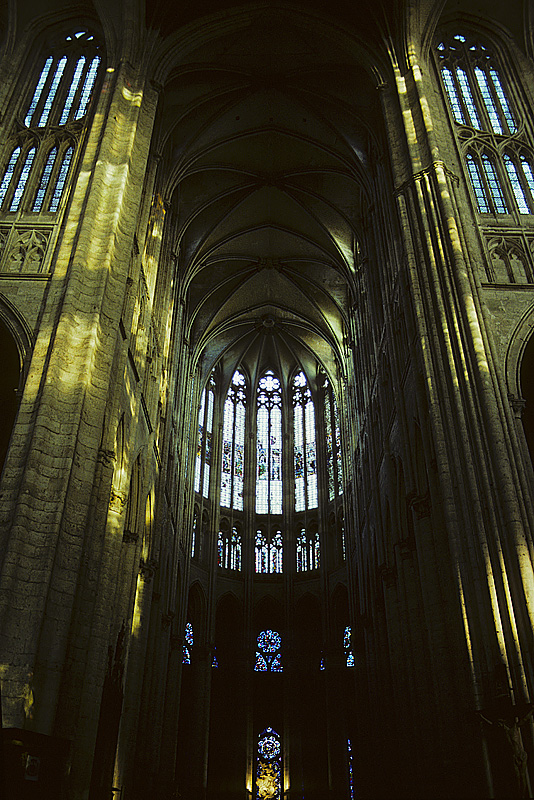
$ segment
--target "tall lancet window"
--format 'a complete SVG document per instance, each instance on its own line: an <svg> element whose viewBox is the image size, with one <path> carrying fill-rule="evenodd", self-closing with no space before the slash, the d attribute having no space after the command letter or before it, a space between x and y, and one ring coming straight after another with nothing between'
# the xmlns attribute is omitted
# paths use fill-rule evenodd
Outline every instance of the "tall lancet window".
<svg viewBox="0 0 534 800"><path fill-rule="evenodd" d="M272 727L267 727L260 734L258 738L257 751L256 785L255 800L280 800L282 788L282 749L279 735Z"/></svg>
<svg viewBox="0 0 534 800"><path fill-rule="evenodd" d="M243 510L243 477L245 430L245 413L246 399L245 388L246 384L245 379L241 372L235 371L227 395L224 407L223 427L220 505L224 507L231 507L239 511Z"/></svg>
<svg viewBox="0 0 534 800"><path fill-rule="evenodd" d="M316 450L315 421L315 412L310 389L305 376L301 370L295 377L293 381L294 437L295 502L295 511L301 511L317 507L318 498L317 493L317 473Z"/></svg>
<svg viewBox="0 0 534 800"><path fill-rule="evenodd" d="M194 488L196 492L200 492L202 486L202 493L204 497L208 497L209 491L210 471L212 456L212 446L213 418L215 391L215 382L212 376L207 387L202 392L200 407L198 417L197 447L195 465L195 469Z"/></svg>
<svg viewBox="0 0 534 800"><path fill-rule="evenodd" d="M327 378L324 379L324 416L325 428L328 483L329 500L333 500L337 496L341 495L343 491L342 472L341 437L338 409L335 397L331 386Z"/></svg>
<svg viewBox="0 0 534 800"><path fill-rule="evenodd" d="M257 392L257 463L256 486L256 514L282 514L282 401L280 381L275 377L272 371L267 371L263 377L259 380Z"/></svg>

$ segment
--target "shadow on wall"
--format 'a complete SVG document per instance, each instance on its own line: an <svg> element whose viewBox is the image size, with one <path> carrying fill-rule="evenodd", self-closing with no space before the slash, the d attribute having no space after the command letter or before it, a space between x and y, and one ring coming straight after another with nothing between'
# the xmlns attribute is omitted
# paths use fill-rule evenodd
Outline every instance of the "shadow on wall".
<svg viewBox="0 0 534 800"><path fill-rule="evenodd" d="M18 407L18 401L17 390L19 386L20 374L20 359L18 349L8 329L0 321L0 348L1 358L0 381L0 475L3 468Z"/></svg>

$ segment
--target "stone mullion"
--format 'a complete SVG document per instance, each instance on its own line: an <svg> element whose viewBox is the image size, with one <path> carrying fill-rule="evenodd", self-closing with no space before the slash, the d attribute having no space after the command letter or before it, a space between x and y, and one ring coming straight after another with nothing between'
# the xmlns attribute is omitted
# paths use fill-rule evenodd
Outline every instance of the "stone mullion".
<svg viewBox="0 0 534 800"><path fill-rule="evenodd" d="M72 219L77 221L80 208L85 207L80 224L66 220L63 238L59 244L41 332L37 340L19 414L18 440L12 450L10 475L6 475L3 516L8 519L11 538L4 566L3 585L11 606L4 631L8 663L10 639L15 647L19 629L25 629L27 638L37 641L45 604L46 610L40 641L40 681L46 680L51 704L57 694L68 636L77 569L83 548L83 535L90 506L97 453L118 326L117 311L123 305L117 301L124 290L129 255L155 107L148 97L141 103L142 87L129 98L122 93L126 82L135 85L136 81L123 65L115 80L107 74L103 93L110 105L109 114L98 114L89 137L71 205ZM27 579L20 571L18 549L33 548L40 559L32 594L28 593ZM14 724L21 721L17 701L9 702L9 677L4 685ZM63 445L59 454L54 433L61 432ZM29 662L22 672L33 671L32 654L28 653ZM43 536L46 540L47 561L41 554ZM22 604L12 601L20 592L24 597ZM31 506L19 498L34 497ZM14 609L23 608L24 622ZM22 679L13 674L14 688ZM35 542L30 545L28 530ZM50 329L57 328L50 340Z"/></svg>

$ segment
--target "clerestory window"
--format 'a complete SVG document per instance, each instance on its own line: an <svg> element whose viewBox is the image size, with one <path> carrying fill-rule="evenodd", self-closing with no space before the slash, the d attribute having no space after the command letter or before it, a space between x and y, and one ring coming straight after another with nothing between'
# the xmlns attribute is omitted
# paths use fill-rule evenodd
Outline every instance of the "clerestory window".
<svg viewBox="0 0 534 800"><path fill-rule="evenodd" d="M5 212L55 213L59 208L73 161L75 151L89 106L92 93L98 76L101 59L93 34L86 30L78 30L69 34L56 44L43 63L27 96L20 120L14 123L12 131L13 144L8 153L0 183L0 209Z"/></svg>
<svg viewBox="0 0 534 800"><path fill-rule="evenodd" d="M441 40L437 47L438 59L445 92L465 157L465 163L477 209L480 214L513 214L524 215L534 213L534 187L533 156L524 132L518 124L518 114L497 58L492 48L484 43L475 34L454 32Z"/></svg>
<svg viewBox="0 0 534 800"><path fill-rule="evenodd" d="M246 383L244 375L237 369L232 378L224 406L223 423L220 505L228 508L232 508L239 511L243 510L243 485L246 401Z"/></svg>
<svg viewBox="0 0 534 800"><path fill-rule="evenodd" d="M301 371L295 377L293 381L294 444L295 501L295 508L296 512L317 507L318 500L315 419L315 411L310 389L305 374Z"/></svg>
<svg viewBox="0 0 534 800"><path fill-rule="evenodd" d="M257 461L256 484L256 514L282 514L282 403L281 384L272 371L267 371L259 381L257 389Z"/></svg>
<svg viewBox="0 0 534 800"><path fill-rule="evenodd" d="M194 488L196 492L202 491L202 495L207 498L209 494L210 482L210 474L212 454L213 417L216 385L213 375L210 378L208 386L202 392L199 412L198 417L197 446L195 462L195 467Z"/></svg>

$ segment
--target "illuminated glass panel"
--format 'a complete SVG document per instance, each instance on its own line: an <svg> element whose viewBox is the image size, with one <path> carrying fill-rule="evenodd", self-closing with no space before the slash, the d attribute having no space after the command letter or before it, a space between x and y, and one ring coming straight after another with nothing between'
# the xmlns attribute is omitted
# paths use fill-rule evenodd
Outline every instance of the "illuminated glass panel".
<svg viewBox="0 0 534 800"><path fill-rule="evenodd" d="M49 154L44 168L34 202L32 209L33 212L37 212L41 210L42 205L44 198L50 179L51 174L57 154L57 148L53 147Z"/></svg>
<svg viewBox="0 0 534 800"><path fill-rule="evenodd" d="M334 421L336 456L336 484L337 494L339 495L343 494L342 465L341 437L341 433L337 403L333 393L332 396L332 401Z"/></svg>
<svg viewBox="0 0 534 800"><path fill-rule="evenodd" d="M95 56L87 73L83 88L80 97L79 106L74 118L77 120L85 115L93 86L95 82L100 61L100 56Z"/></svg>
<svg viewBox="0 0 534 800"><path fill-rule="evenodd" d="M267 798L271 800L281 800L282 782L281 773L282 753L279 735L269 726L259 736L258 740L255 791L254 796L255 800L263 800Z"/></svg>
<svg viewBox="0 0 534 800"><path fill-rule="evenodd" d="M452 72L448 67L442 67L442 75L447 94L451 107L455 121L460 124L465 124L465 117L463 112Z"/></svg>
<svg viewBox="0 0 534 800"><path fill-rule="evenodd" d="M277 531L270 543L270 548L269 571L272 573L282 573L283 569L283 540L281 531Z"/></svg>
<svg viewBox="0 0 534 800"><path fill-rule="evenodd" d="M34 113L42 93L53 62L52 56L49 56L46 61L36 86L35 91L24 121L25 125L29 127Z"/></svg>
<svg viewBox="0 0 534 800"><path fill-rule="evenodd" d="M218 668L219 666L217 657L216 652L216 648L215 646L214 651L215 651L213 656L212 663L212 668Z"/></svg>
<svg viewBox="0 0 534 800"><path fill-rule="evenodd" d="M197 515L195 512L194 516L192 529L191 548L191 557L192 559L195 555L196 540L197 520Z"/></svg>
<svg viewBox="0 0 534 800"><path fill-rule="evenodd" d="M531 165L525 157L521 157L521 163L524 175L532 197L534 197L534 177Z"/></svg>
<svg viewBox="0 0 534 800"><path fill-rule="evenodd" d="M497 213L507 213L507 209L502 191L494 165L487 155L482 155L482 164L490 190L490 191Z"/></svg>
<svg viewBox="0 0 534 800"><path fill-rule="evenodd" d="M352 637L351 626L346 626L344 633L344 648L346 660L346 667L354 667L355 665L354 655L353 654L351 641Z"/></svg>
<svg viewBox="0 0 534 800"><path fill-rule="evenodd" d="M48 120L60 81L67 63L67 57L63 56L59 61L52 81L49 90L41 115L38 125L40 127L45 126Z"/></svg>
<svg viewBox="0 0 534 800"><path fill-rule="evenodd" d="M261 671L282 672L283 670L281 655L281 635L277 632L269 629L261 632L257 639L257 645L256 660L254 670Z"/></svg>
<svg viewBox="0 0 534 800"><path fill-rule="evenodd" d="M204 452L204 467L203 490L203 496L207 498L209 493L209 485L211 461L212 449L213 414L214 404L214 392L211 387L208 393L208 403L206 425Z"/></svg>
<svg viewBox="0 0 534 800"><path fill-rule="evenodd" d="M218 536L217 548L218 552L218 564L221 568L239 571L241 570L241 537L235 526L230 533L219 531Z"/></svg>
<svg viewBox="0 0 534 800"><path fill-rule="evenodd" d="M16 147L11 156L5 173L4 174L0 188L0 205L3 203L14 172L15 166L21 152L21 147Z"/></svg>
<svg viewBox="0 0 534 800"><path fill-rule="evenodd" d="M349 787L349 796L350 800L355 800L354 787L354 769L353 760L351 739L348 737L347 741L348 773Z"/></svg>
<svg viewBox="0 0 534 800"><path fill-rule="evenodd" d="M295 483L295 510L300 511L317 507L317 478L316 455L315 412L310 390L304 373L300 372L295 377L293 383L294 431L294 461Z"/></svg>
<svg viewBox="0 0 534 800"><path fill-rule="evenodd" d="M256 573L268 573L269 569L268 547L266 538L262 531L258 529L255 539L255 569Z"/></svg>
<svg viewBox="0 0 534 800"><path fill-rule="evenodd" d="M68 120L69 115L76 92L81 79L86 60L84 56L81 56L78 60L76 66L71 82L68 93L59 123L60 125L64 125Z"/></svg>
<svg viewBox="0 0 534 800"><path fill-rule="evenodd" d="M522 184L520 179L516 165L508 155L504 155L504 162L512 188L520 213L525 214L529 214L531 213L527 198Z"/></svg>
<svg viewBox="0 0 534 800"><path fill-rule="evenodd" d="M183 664L191 665L191 652L193 645L194 640L193 633L193 627L191 623L187 621L186 625L185 630L183 650Z"/></svg>
<svg viewBox="0 0 534 800"><path fill-rule="evenodd" d="M243 478L244 456L245 426L245 406L246 402L245 385L245 377L237 370L233 376L224 406L223 425L220 505L224 507L232 507L237 510L243 510Z"/></svg>
<svg viewBox="0 0 534 800"><path fill-rule="evenodd" d="M283 569L283 537L281 531L277 531L269 542L262 531L258 529L255 539L255 572L264 574L273 573L282 573Z"/></svg>
<svg viewBox="0 0 534 800"><path fill-rule="evenodd" d="M516 126L514 118L510 108L498 74L495 68L490 68L489 71L500 105L509 130L512 134L516 132Z"/></svg>
<svg viewBox="0 0 534 800"><path fill-rule="evenodd" d="M457 76L464 104L467 109L471 123L475 128L480 130L481 128L480 122L472 95L471 90L466 72L462 68L457 68Z"/></svg>
<svg viewBox="0 0 534 800"><path fill-rule="evenodd" d="M482 180L479 167L472 156L468 154L466 159L469 173L479 212L482 213L489 213L490 211L489 205L485 189Z"/></svg>
<svg viewBox="0 0 534 800"><path fill-rule="evenodd" d="M17 211L26 185L26 184L36 152L35 148L32 148L28 153L19 178L12 200L9 211Z"/></svg>
<svg viewBox="0 0 534 800"><path fill-rule="evenodd" d="M195 470L194 489L198 493L200 490L201 471L202 459L202 450L204 427L205 408L206 390L205 388L202 393L200 407L198 417L197 452L196 450Z"/></svg>
<svg viewBox="0 0 534 800"><path fill-rule="evenodd" d="M297 573L320 568L320 551L319 534L317 533L308 537L304 528L297 538L296 549L296 561Z"/></svg>
<svg viewBox="0 0 534 800"><path fill-rule="evenodd" d="M74 147L69 147L64 154L61 166L58 175L52 198L50 202L49 211L56 212L63 192L69 168L74 152Z"/></svg>
<svg viewBox="0 0 534 800"><path fill-rule="evenodd" d="M262 513L282 514L282 418L280 382L270 370L259 381L257 393L257 462L256 485L256 513Z"/></svg>
<svg viewBox="0 0 534 800"><path fill-rule="evenodd" d="M502 134L503 130L496 106L492 96L488 80L486 73L479 67L475 67L475 75L490 122L493 131L498 134Z"/></svg>
<svg viewBox="0 0 534 800"><path fill-rule="evenodd" d="M238 533L235 527L232 530L231 544L230 559L230 568L234 570L241 571L241 537Z"/></svg>

